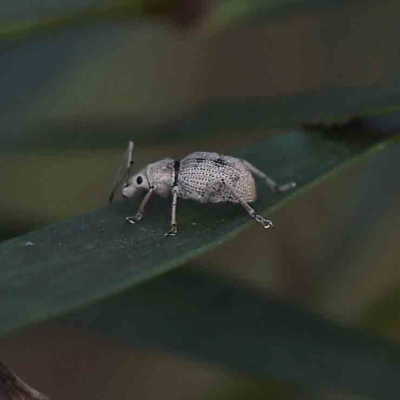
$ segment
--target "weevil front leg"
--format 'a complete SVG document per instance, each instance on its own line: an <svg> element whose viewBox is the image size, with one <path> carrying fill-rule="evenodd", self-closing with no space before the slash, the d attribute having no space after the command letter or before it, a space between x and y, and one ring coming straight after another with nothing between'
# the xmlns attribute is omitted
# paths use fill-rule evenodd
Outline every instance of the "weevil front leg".
<svg viewBox="0 0 400 400"><path fill-rule="evenodd" d="M222 182L230 191L235 198L242 206L248 213L248 214L264 227L266 229L271 228L274 226L272 221L264 217L259 214L257 214L256 210L251 207L248 203L244 202L236 192L234 188L223 180Z"/></svg>
<svg viewBox="0 0 400 400"><path fill-rule="evenodd" d="M263 172L247 161L242 159L243 164L256 176L264 180L265 182L271 190L272 191L276 193L279 192L283 192L293 188L296 186L296 182L291 182L281 185L279 185L273 180Z"/></svg>
<svg viewBox="0 0 400 400"><path fill-rule="evenodd" d="M177 222L176 217L177 201L179 189L178 186L173 186L172 190L172 194L173 198L172 198L171 219L171 227L169 231L165 234L165 237L172 236L176 236L177 234Z"/></svg>
<svg viewBox="0 0 400 400"><path fill-rule="evenodd" d="M134 224L142 219L145 207L154 191L156 190L156 186L154 185L150 186L149 190L146 194L142 201L136 214L133 216L126 217L126 221L132 224Z"/></svg>

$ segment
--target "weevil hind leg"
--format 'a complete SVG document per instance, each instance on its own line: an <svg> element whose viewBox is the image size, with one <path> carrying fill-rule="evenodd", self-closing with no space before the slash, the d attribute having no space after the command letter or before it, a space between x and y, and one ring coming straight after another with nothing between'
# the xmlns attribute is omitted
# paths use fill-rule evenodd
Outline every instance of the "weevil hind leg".
<svg viewBox="0 0 400 400"><path fill-rule="evenodd" d="M279 185L273 180L263 172L247 161L242 159L243 164L256 176L264 180L268 187L275 193L284 192L293 188L296 186L296 182L289 182L285 184L281 185Z"/></svg>
<svg viewBox="0 0 400 400"><path fill-rule="evenodd" d="M243 208L247 211L249 215L259 223L266 229L272 228L274 225L272 221L268 219L257 213L255 209L254 209L247 203L243 201L232 186L228 184L224 181L221 182L230 190L232 194Z"/></svg>
<svg viewBox="0 0 400 400"><path fill-rule="evenodd" d="M142 219L145 207L156 188L156 186L151 186L146 194L143 199L136 214L134 216L130 216L126 217L126 221L132 224L134 224Z"/></svg>
<svg viewBox="0 0 400 400"><path fill-rule="evenodd" d="M172 191L173 198L172 198L171 219L171 227L169 231L165 234L165 237L174 236L178 235L177 234L177 227L176 212L177 206L178 190L179 192L178 186L173 186Z"/></svg>

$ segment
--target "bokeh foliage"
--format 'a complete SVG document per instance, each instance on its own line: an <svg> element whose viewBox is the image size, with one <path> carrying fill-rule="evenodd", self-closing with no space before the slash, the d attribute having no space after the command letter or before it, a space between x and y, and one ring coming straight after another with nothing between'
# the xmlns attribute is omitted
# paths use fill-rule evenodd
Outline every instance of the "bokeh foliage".
<svg viewBox="0 0 400 400"><path fill-rule="evenodd" d="M133 228L121 222L132 209L125 204L118 204L38 230L0 245L2 305L0 309L2 333L62 315L63 323L104 334L130 344L157 344L171 352L181 353L257 376L272 376L317 387L329 387L379 398L396 398L400 359L398 346L367 334L340 327L297 309L288 308L262 294L244 290L238 282L217 281L211 276L193 276L177 271L134 288L227 241L250 225L247 216L235 206L219 207L179 204L179 219L183 234L168 242L162 236L168 225L168 204L155 200L142 224ZM120 29L123 34L136 28L129 25L130 17L199 28L212 37L239 25L267 23L286 18L314 16L322 10L340 20L343 12L343 24L327 24L327 29L321 29L320 39L331 61L349 36L347 8L369 11L373 3L339 2L334 5L311 1L243 2L226 0L215 6L203 1L198 9L194 2L168 1L159 3L152 1L106 3L94 6L63 3L56 7L32 11L17 2L3 16L0 47L8 62L1 64L3 85L1 150L4 155L43 152L61 153L67 149L109 149L122 146L134 134L134 139L148 145L166 143L179 145L184 142L196 144L200 137L217 137L226 140L238 132L243 136L276 128L287 130L295 125L298 129L261 142L251 142L237 153L266 170L279 181L296 180L300 186L292 193L275 197L261 187L258 210L270 212L299 197L351 163L359 163L397 141L399 92L397 61L386 57L378 79L351 85L338 82L275 95L216 96L198 103L169 120L138 117L127 108L98 118L89 109L78 115L69 99L51 105L55 95L49 82L64 74L63 63L74 59L76 42L92 32L98 32L104 40ZM384 55L397 52L395 35L387 32ZM377 13L370 31L386 24L382 14ZM116 327L116 319L131 313L136 317ZM187 293L169 297L176 287L194 288ZM49 90L36 106L35 95L43 86ZM157 310L163 315L176 312L177 319L162 319ZM71 99L84 104L76 94L85 92L85 86L80 93L72 91ZM267 322L266 312L280 317ZM26 59L30 60L31 74L26 73ZM241 321L247 321L245 331L240 331ZM371 50L370 60L381 58ZM259 313L253 314L236 299ZM215 295L205 303L208 291ZM201 324L190 323L189 315ZM196 307L190 308L190 295ZM146 295L146 286L153 295Z"/></svg>

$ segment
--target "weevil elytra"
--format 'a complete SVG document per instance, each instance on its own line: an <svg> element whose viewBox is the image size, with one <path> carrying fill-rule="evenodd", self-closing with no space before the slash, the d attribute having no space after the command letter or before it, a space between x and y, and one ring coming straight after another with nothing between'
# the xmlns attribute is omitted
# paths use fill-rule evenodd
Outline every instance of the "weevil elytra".
<svg viewBox="0 0 400 400"><path fill-rule="evenodd" d="M258 198L254 176L261 178L274 193L283 192L296 186L295 181L279 185L264 173L246 160L212 152L194 152L179 161L171 158L166 158L147 165L145 168L135 174L131 173L133 147L134 143L130 141L118 173L114 181L114 187L110 197L111 202L117 189L122 184L122 198L132 198L138 193L145 193L142 201L136 214L125 219L133 224L142 219L145 207L153 193L167 198L172 193L171 228L165 236L175 236L177 232L177 226L176 211L178 198L191 199L203 203L215 203L228 202L239 203L248 213L252 217L265 228L273 227L272 221L261 216L249 205Z"/></svg>

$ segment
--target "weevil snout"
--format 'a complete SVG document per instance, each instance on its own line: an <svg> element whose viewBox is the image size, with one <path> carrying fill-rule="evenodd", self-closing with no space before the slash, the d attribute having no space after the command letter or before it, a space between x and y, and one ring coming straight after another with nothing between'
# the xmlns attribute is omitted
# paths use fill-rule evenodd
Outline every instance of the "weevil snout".
<svg viewBox="0 0 400 400"><path fill-rule="evenodd" d="M136 190L129 182L128 182L124 184L122 191L122 197L127 199L131 198L134 194Z"/></svg>

